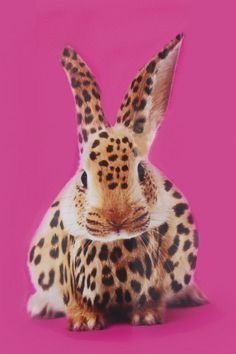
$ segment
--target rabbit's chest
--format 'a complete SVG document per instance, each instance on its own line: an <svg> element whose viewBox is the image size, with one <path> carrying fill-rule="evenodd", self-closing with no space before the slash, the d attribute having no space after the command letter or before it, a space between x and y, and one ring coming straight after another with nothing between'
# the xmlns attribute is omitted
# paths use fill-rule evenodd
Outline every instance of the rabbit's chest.
<svg viewBox="0 0 236 354"><path fill-rule="evenodd" d="M158 294L157 289L158 279L160 279L160 270L158 266L159 239L158 235L150 238L141 237L107 243L95 242L84 240L77 244L74 255L75 255L74 270L75 288L85 303L89 306L95 306L101 309L106 309L113 306L142 304L150 299L154 301Z"/></svg>

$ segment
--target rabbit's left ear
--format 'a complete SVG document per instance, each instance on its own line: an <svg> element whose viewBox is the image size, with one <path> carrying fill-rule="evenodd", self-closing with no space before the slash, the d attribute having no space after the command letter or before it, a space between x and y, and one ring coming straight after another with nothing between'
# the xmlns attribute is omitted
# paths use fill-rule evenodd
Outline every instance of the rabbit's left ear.
<svg viewBox="0 0 236 354"><path fill-rule="evenodd" d="M183 36L181 33L176 38L169 43L165 48L154 57L151 60L146 66L141 69L131 84L118 113L117 126L124 126L131 130L139 149L141 155L147 154L155 135L156 130L159 126L166 110L170 93L173 76L176 63Z"/></svg>

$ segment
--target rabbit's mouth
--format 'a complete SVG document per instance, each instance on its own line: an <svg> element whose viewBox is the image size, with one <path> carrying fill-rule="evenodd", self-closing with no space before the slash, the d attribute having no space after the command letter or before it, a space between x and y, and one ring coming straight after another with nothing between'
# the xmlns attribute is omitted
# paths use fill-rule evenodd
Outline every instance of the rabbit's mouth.
<svg viewBox="0 0 236 354"><path fill-rule="evenodd" d="M87 213L85 217L85 226L86 230L90 236L101 239L104 241L106 238L108 240L131 238L139 235L147 230L149 226L150 222L150 213L148 208L144 204L139 203L134 205L128 205L124 208L117 207L103 208L91 208Z"/></svg>
<svg viewBox="0 0 236 354"><path fill-rule="evenodd" d="M141 215L132 219L126 217L122 222L107 220L104 221L104 223L87 218L86 228L87 234L88 232L87 238L94 240L107 241L107 242L112 241L119 239L126 239L136 237L147 230L150 224L150 217L148 212L146 212Z"/></svg>

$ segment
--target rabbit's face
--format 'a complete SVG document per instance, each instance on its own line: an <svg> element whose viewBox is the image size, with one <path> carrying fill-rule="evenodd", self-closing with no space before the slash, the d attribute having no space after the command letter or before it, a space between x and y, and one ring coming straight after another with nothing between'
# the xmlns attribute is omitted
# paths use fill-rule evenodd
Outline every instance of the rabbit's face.
<svg viewBox="0 0 236 354"><path fill-rule="evenodd" d="M68 76L75 99L78 121L78 129L79 145L81 149L81 161L79 171L76 177L76 186L70 195L70 199L64 209L67 230L74 236L81 236L91 239L104 240L110 240L133 237L143 232L148 228L159 226L163 220L162 215L164 207L161 203L160 191L162 187L158 186L158 182L152 167L147 161L147 155L156 132L161 122L167 106L176 61L183 35L179 35L145 65L132 82L118 113L117 122L113 128L109 128L104 116L101 104L99 89L92 73L83 60L71 48L67 48L63 51L62 62Z"/></svg>
<svg viewBox="0 0 236 354"><path fill-rule="evenodd" d="M138 147L129 131L124 129L108 128L100 131L89 139L88 143L82 155L80 173L78 179L78 199L80 198L81 190L83 190L83 205L79 205L78 216L83 214L83 225L89 237L114 239L132 237L145 231L151 223L151 213L152 209L155 205L157 197L157 189L155 183L155 177L148 168L147 164L144 159L140 156Z"/></svg>

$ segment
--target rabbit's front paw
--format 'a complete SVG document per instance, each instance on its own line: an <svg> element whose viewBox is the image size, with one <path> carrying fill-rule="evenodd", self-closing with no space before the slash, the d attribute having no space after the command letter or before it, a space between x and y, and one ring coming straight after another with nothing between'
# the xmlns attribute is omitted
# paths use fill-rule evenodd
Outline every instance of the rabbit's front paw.
<svg viewBox="0 0 236 354"><path fill-rule="evenodd" d="M133 311L131 315L131 323L134 325L149 325L160 324L164 322L164 309L156 308L148 308L146 309L138 309Z"/></svg>
<svg viewBox="0 0 236 354"><path fill-rule="evenodd" d="M97 312L93 312L92 310L81 309L77 308L79 309L74 309L74 311L69 311L69 329L73 331L79 331L96 330L100 330L105 328L106 326L106 322L103 315Z"/></svg>

